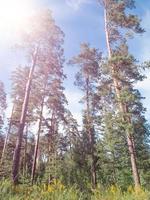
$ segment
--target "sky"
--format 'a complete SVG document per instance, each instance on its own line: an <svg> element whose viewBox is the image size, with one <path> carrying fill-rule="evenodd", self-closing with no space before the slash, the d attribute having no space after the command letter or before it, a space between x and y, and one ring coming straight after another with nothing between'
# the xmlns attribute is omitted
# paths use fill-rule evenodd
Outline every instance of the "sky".
<svg viewBox="0 0 150 200"><path fill-rule="evenodd" d="M11 86L10 75L11 77L11 71L19 65L23 63L23 58L20 52L17 51L12 47L19 41L20 37L19 33L22 21L27 13L29 15L41 9L48 8L52 11L53 18L55 19L57 25L62 29L65 34L65 39L64 46L66 62L64 65L64 71L67 75L67 78L64 83L65 89L66 87L65 93L67 97L69 105L68 106L71 111L80 124L81 124L81 113L82 105L78 103L82 95L79 89L73 85L75 73L78 70L74 67L67 65L67 61L71 58L79 53L80 45L82 42L86 42L90 43L91 47L95 47L101 50L105 54L107 53L105 39L104 30L103 13L102 9L96 2L96 0L21 0L21 9L18 7L16 11L14 7L12 2L16 3L18 0L0 0L0 13L5 13L4 17L0 15L1 20L0 25L0 79L4 82L6 91L9 95ZM129 45L131 53L141 62L150 59L150 1L144 0L136 0L136 8L133 12L140 16L142 20L142 25L146 31L142 36L137 36L131 41L129 41ZM143 100L144 105L147 109L146 117L150 122L150 72L147 71L146 74L148 77L144 82L138 83L136 87L138 88L144 97L146 97L144 101ZM7 13L13 13L13 10L19 14L14 20L11 16L10 20L7 15L10 15ZM10 98L8 94L8 114L10 111ZM9 2L5 6L3 10L4 2ZM18 23L14 26L15 19ZM7 18L7 22L5 18Z"/></svg>

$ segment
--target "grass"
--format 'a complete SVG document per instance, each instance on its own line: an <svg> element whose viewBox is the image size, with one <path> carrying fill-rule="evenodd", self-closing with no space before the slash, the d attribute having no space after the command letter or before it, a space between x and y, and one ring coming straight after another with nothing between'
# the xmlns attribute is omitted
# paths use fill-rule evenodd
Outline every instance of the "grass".
<svg viewBox="0 0 150 200"><path fill-rule="evenodd" d="M115 186L111 186L110 188L106 189L100 186L96 187L98 188L94 190L92 190L92 193L84 192L83 193L78 190L75 186L70 188L66 187L59 181L54 180L52 184L46 185L47 184L35 185L31 186L23 184L16 186L12 186L12 185L9 181L5 180L0 182L0 199L3 200L150 200L150 192L143 189L137 189L136 191L130 186L126 192L122 192L119 188Z"/></svg>

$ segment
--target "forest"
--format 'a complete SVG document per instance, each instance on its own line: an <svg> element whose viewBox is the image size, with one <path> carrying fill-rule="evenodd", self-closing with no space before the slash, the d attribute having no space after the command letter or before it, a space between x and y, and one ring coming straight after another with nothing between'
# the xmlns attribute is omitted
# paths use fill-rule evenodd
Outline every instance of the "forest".
<svg viewBox="0 0 150 200"><path fill-rule="evenodd" d="M93 0L96 5L103 13L103 25L101 29L105 36L105 51L101 50L101 41L97 41L99 48L93 47L88 41L84 41L80 44L78 52L72 57L66 59L64 50L65 38L65 33L55 20L54 16L49 8L38 11L30 16L28 26L22 33L21 41L15 45L15 51L20 51L25 60L13 69L9 78L11 82L11 89L9 95L5 89L6 82L0 81L0 200L7 200L150 200L150 123L146 116L146 107L144 99L136 85L148 78L146 74L150 68L150 60L141 61L134 56L134 52L130 51L129 44L138 35L143 38L146 31L142 26L140 15L135 14L137 0ZM78 89L82 97L71 106L79 103L83 106L80 115L83 124L79 124L73 113L69 108L64 81L70 84L64 69L64 64L68 68L75 71L75 76L71 78L74 82L74 88ZM7 109L11 110L10 115L7 114ZM11 96L8 102L8 95Z"/></svg>

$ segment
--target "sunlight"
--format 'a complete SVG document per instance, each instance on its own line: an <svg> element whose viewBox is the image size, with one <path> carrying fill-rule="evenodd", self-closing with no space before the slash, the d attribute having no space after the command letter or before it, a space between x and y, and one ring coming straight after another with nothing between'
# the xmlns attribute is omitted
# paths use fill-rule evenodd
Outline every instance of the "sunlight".
<svg viewBox="0 0 150 200"><path fill-rule="evenodd" d="M33 13L33 9L32 0L0 0L0 30L5 29L7 29L11 31L13 29L18 29L23 28L25 24L28 17Z"/></svg>

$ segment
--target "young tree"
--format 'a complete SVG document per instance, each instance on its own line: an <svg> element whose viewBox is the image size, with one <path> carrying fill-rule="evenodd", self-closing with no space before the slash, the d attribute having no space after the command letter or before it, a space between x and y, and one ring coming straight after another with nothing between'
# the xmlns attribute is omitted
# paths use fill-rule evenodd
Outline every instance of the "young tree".
<svg viewBox="0 0 150 200"><path fill-rule="evenodd" d="M10 119L9 118L9 123L7 133L6 134L4 143L1 157L1 164L3 164L3 160L5 155L6 150L9 137L12 125L12 120L14 109L14 104L13 106Z"/></svg>
<svg viewBox="0 0 150 200"><path fill-rule="evenodd" d="M91 182L94 189L96 185L96 168L95 147L95 140L96 138L94 126L95 113L94 104L94 98L97 84L100 73L99 62L100 64L101 58L101 54L98 50L94 48L90 48L90 46L89 45L84 43L85 44L81 44L81 51L79 55L73 58L70 62L70 64L79 66L79 71L76 75L76 84L82 90L84 94L83 101L85 104L86 108L84 111L84 121L83 119L84 130L82 130L86 132L88 139L89 154L91 157Z"/></svg>
<svg viewBox="0 0 150 200"><path fill-rule="evenodd" d="M0 134L2 147L1 145L0 149L1 161L0 165L2 165L5 151L5 149L7 141L7 133L4 140L4 138L2 134L2 128L4 123L5 111L7 106L6 103L6 94L4 90L4 85L0 80Z"/></svg>
<svg viewBox="0 0 150 200"><path fill-rule="evenodd" d="M0 80L0 131L2 127L4 122L4 114L7 106L6 103L6 94L4 90L4 85Z"/></svg>

